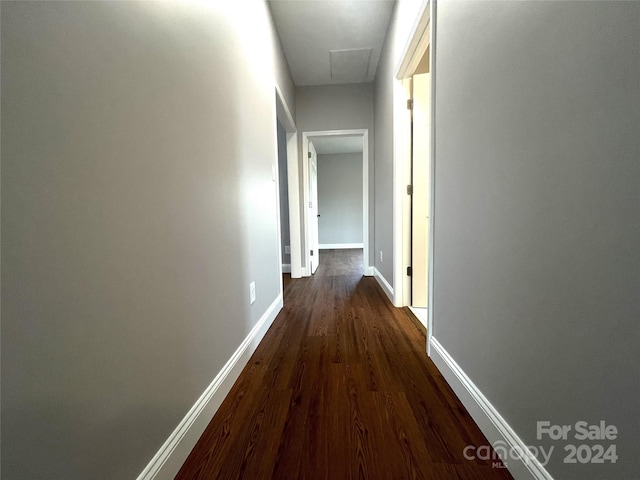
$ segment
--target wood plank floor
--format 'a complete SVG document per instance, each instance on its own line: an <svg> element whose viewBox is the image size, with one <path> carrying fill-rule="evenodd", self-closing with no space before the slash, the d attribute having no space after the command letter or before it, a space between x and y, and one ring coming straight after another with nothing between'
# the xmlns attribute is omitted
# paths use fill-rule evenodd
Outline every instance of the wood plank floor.
<svg viewBox="0 0 640 480"><path fill-rule="evenodd" d="M404 310L394 308L372 277L362 277L362 250L321 251L319 269L313 277L293 280L285 276L285 305L177 476L177 480L230 479L435 479L484 480L513 478L505 468L492 468L492 461L466 460L462 452L467 445L490 445L425 352L425 336Z"/></svg>

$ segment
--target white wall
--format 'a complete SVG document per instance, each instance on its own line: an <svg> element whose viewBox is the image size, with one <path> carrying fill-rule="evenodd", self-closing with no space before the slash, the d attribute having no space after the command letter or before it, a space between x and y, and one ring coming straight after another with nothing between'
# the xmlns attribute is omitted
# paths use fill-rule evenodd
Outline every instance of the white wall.
<svg viewBox="0 0 640 480"><path fill-rule="evenodd" d="M547 469L555 479L635 479L640 469L637 442L640 437L640 348L640 228L640 4L636 2L472 2L439 2L438 7L436 61L436 154L434 335L526 443L556 448ZM581 420L593 423L604 422L617 426L620 436L613 442L578 441L570 434L568 441L552 442L536 439L536 421L572 425ZM601 465L563 464L565 444L617 445L618 462Z"/></svg>
<svg viewBox="0 0 640 480"><path fill-rule="evenodd" d="M319 229L319 244L363 244L363 184L362 180L363 172L363 164L362 153L343 153L341 154L324 154L318 155L318 213L322 216L318 219Z"/></svg>
<svg viewBox="0 0 640 480"><path fill-rule="evenodd" d="M373 151L373 83L360 84L332 85L300 87L296 87L296 123L299 132L350 129L369 129L369 169L373 167L374 158ZM373 218L373 200L369 201L369 218ZM371 198L373 190L373 176L370 175L369 190ZM369 221L370 243L373 238L373 224ZM303 238L302 240L302 251L306 250ZM307 155L300 155L301 161L305 160Z"/></svg>
<svg viewBox="0 0 640 480"><path fill-rule="evenodd" d="M266 5L252 2L250 18L242 2L161 3L139 2L2 2L2 474L10 479L119 479L136 477L280 293L276 191L271 175L276 159L274 84L274 53L277 44ZM248 282L257 282L257 302L249 306Z"/></svg>

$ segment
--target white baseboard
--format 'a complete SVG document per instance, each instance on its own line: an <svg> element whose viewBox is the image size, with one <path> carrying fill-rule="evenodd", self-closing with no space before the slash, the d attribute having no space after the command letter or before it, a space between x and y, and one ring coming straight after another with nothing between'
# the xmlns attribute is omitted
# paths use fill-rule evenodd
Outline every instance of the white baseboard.
<svg viewBox="0 0 640 480"><path fill-rule="evenodd" d="M522 440L467 375L434 336L431 340L432 349L431 358L488 440L490 444L506 445L506 451L515 451L524 452L523 458L517 459L517 455L502 459L515 480L553 480L553 478L530 451Z"/></svg>
<svg viewBox="0 0 640 480"><path fill-rule="evenodd" d="M240 374L271 324L283 306L283 299L281 293L263 315L228 361L149 463L136 480L172 480L176 475Z"/></svg>
<svg viewBox="0 0 640 480"><path fill-rule="evenodd" d="M319 248L320 250L327 249L351 249L364 248L364 244L362 243L336 243L334 244L319 244Z"/></svg>
<svg viewBox="0 0 640 480"><path fill-rule="evenodd" d="M282 272L285 273L291 273L291 264L282 264Z"/></svg>
<svg viewBox="0 0 640 480"><path fill-rule="evenodd" d="M374 276L374 267L370 266L365 266L364 268L363 275L366 276Z"/></svg>
<svg viewBox="0 0 640 480"><path fill-rule="evenodd" d="M415 316L423 325L428 331L428 308L416 307L408 307Z"/></svg>
<svg viewBox="0 0 640 480"><path fill-rule="evenodd" d="M373 275L383 290L387 295L393 304L394 289L393 288L384 277L377 269L376 267L372 267L373 269Z"/></svg>

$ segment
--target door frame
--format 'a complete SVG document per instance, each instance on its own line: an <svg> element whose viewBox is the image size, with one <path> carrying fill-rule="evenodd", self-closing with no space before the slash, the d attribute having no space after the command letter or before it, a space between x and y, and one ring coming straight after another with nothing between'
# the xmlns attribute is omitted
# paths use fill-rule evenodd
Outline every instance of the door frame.
<svg viewBox="0 0 640 480"><path fill-rule="evenodd" d="M435 136L436 114L435 94L436 88L436 0L423 0L407 42L401 54L394 84L394 227L394 306L409 306L409 296L410 283L406 274L407 260L410 256L410 244L407 240L411 220L408 214L406 188L408 182L407 171L410 164L410 145L406 144L406 132L411 128L402 112L406 110L406 84L413 75L427 49L430 48L429 69L431 76L431 145L429 158L430 164L430 189L428 265L428 289L427 354L431 355L431 339L433 335L434 312L435 222L435 196L436 140Z"/></svg>
<svg viewBox="0 0 640 480"><path fill-rule="evenodd" d="M346 129L344 130L310 131L302 132L302 154L303 158L302 165L302 183L303 187L302 198L302 202L297 202L303 206L302 211L302 220L304 232L304 253L305 265L302 269L303 276L310 276L309 226L309 162L305 152L308 152L309 137L330 136L362 136L363 140L363 221L362 230L363 228L363 253L364 275L371 276L373 270L369 263L369 152L369 133L368 129ZM290 191L290 202L292 201Z"/></svg>
<svg viewBox="0 0 640 480"><path fill-rule="evenodd" d="M307 155L308 177L308 182L305 183L309 190L309 200L307 212L308 226L309 226L307 239L309 240L307 250L309 253L308 262L310 275L314 275L319 265L319 229L318 214L319 210L318 205L318 156L316 148L313 144L312 140L308 139L307 146L307 150L310 154L313 149L313 155ZM315 155L315 186L312 180L312 163ZM315 197L312 194L312 187L315 188ZM315 206L313 203L315 199Z"/></svg>
<svg viewBox="0 0 640 480"><path fill-rule="evenodd" d="M293 117L280 88L276 85L276 116L286 131L287 169L288 182L287 186L289 201L290 251L291 278L300 278L302 274L300 220L299 187L298 180L299 176L298 161L298 132ZM278 245L282 248L280 211L278 207ZM280 267L282 275L282 253L280 253ZM278 170L276 163L276 176ZM278 192L278 205L280 200ZM280 180L278 175L278 184Z"/></svg>

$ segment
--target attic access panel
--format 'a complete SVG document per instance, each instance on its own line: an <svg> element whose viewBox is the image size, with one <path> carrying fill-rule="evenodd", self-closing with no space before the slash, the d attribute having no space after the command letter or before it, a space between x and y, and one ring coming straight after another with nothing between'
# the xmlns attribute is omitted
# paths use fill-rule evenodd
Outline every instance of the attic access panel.
<svg viewBox="0 0 640 480"><path fill-rule="evenodd" d="M330 50L330 57L331 79L337 81L348 83L357 83L366 81L368 74L372 48L365 48L334 50Z"/></svg>

